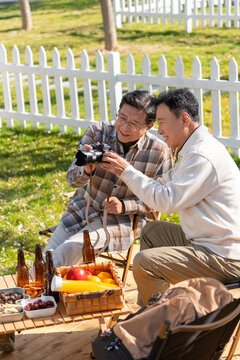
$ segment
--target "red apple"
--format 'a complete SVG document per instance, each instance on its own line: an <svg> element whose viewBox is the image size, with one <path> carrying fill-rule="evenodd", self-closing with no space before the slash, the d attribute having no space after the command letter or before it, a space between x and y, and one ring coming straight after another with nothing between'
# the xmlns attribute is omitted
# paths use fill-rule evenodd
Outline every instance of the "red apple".
<svg viewBox="0 0 240 360"><path fill-rule="evenodd" d="M83 269L80 267L72 267L68 272L66 278L68 280L88 280L92 275L92 273L90 271Z"/></svg>

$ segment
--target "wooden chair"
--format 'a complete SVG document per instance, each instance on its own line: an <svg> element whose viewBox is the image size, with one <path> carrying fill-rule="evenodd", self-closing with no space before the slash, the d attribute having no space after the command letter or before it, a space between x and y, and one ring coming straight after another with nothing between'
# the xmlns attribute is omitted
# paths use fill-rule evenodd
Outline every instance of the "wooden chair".
<svg viewBox="0 0 240 360"><path fill-rule="evenodd" d="M132 257L134 242L136 238L136 235L139 218L139 215L135 214L134 216L133 223L133 239L134 239L130 247L127 252L127 253L125 257L122 253L118 253L115 255L110 254L107 250L103 253L100 256L105 259L111 260L119 266L123 266L124 270L123 271L122 280L124 287L126 282L128 271L128 270L132 268L131 264L130 264ZM41 236L42 235L46 236L50 238L57 226L53 226L43 230L38 231ZM159 220L159 214L154 211L149 214L148 215L147 221L155 220Z"/></svg>

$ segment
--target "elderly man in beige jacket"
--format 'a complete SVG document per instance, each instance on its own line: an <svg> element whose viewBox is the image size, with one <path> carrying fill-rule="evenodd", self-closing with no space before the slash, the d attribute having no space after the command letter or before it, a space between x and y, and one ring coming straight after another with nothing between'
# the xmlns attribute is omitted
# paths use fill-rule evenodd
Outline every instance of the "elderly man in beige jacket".
<svg viewBox="0 0 240 360"><path fill-rule="evenodd" d="M135 257L133 270L139 293L139 304L146 304L153 293L165 291L169 286L185 279L203 276L213 277L225 283L231 283L240 278L240 173L238 168L225 147L212 136L204 125L199 125L198 108L198 102L192 93L185 89L177 89L159 95L157 102L157 120L159 127L158 132L163 136L170 149L178 148L177 162L174 168L156 180L152 180L135 169L117 154L113 153L106 153L101 166L119 176L140 199L150 207L166 214L179 211L180 225L160 221L148 223L143 229L141 235L141 251Z"/></svg>

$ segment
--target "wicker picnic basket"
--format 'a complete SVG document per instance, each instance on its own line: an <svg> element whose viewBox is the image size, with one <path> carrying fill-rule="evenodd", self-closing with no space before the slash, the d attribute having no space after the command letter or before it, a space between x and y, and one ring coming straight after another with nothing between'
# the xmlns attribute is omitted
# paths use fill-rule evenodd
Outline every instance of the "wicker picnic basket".
<svg viewBox="0 0 240 360"><path fill-rule="evenodd" d="M97 291L91 292L85 292L73 294L64 293L60 293L60 300L64 305L67 315L73 315L103 311L119 309L123 308L124 302L123 285L121 279L116 270L114 264L110 261L106 261L97 264L93 263L85 264L81 264L77 265L85 269L91 271L93 275L95 275L102 271L106 271L111 273L115 281L119 287L106 290ZM63 277L67 274L68 270L74 266L67 266L65 267L60 267L56 269L57 275Z"/></svg>

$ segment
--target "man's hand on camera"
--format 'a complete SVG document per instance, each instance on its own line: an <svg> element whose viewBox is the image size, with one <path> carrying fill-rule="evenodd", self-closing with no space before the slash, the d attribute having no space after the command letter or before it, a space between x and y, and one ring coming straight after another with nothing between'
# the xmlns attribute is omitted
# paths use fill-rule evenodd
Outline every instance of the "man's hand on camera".
<svg viewBox="0 0 240 360"><path fill-rule="evenodd" d="M84 170L86 174L90 175L91 170L91 166L92 166L92 173L95 169L97 164L95 163L91 164L92 165L89 164L85 165ZM83 147L85 149L92 150L93 148L92 146L88 144L84 144Z"/></svg>
<svg viewBox="0 0 240 360"><path fill-rule="evenodd" d="M109 214L120 214L124 213L124 205L122 201L115 197L110 197L108 203L106 198L102 204L105 208L106 205Z"/></svg>
<svg viewBox="0 0 240 360"><path fill-rule="evenodd" d="M104 169L115 174L115 175L120 176L125 169L126 167L130 165L126 160L116 153L114 152L105 152L103 155L102 161L97 165Z"/></svg>

